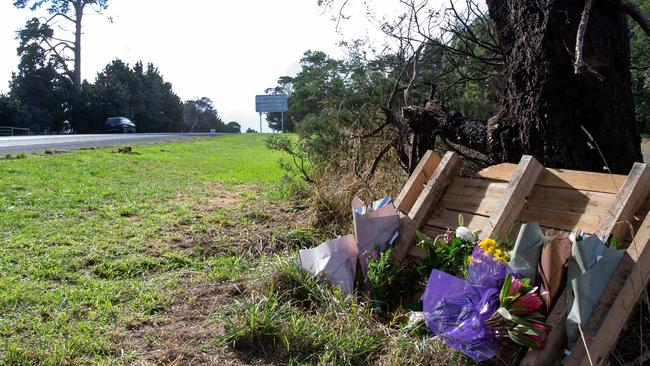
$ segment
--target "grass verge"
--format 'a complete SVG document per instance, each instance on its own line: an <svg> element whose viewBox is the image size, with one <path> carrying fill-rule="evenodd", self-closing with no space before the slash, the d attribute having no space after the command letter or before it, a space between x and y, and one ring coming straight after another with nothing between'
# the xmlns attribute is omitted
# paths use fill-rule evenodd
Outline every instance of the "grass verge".
<svg viewBox="0 0 650 366"><path fill-rule="evenodd" d="M397 323L378 322L367 303L347 297L300 270L295 260L298 248L313 246L338 233L324 224L342 227L332 219L311 220L306 203L287 200L287 191L279 188L283 173L276 162L282 154L267 150L262 135L252 134L186 142L76 151L63 154L28 155L0 161L0 298L0 364L22 365L133 364L337 364L346 365L369 364L467 364L467 360L415 330L403 329Z"/></svg>
<svg viewBox="0 0 650 366"><path fill-rule="evenodd" d="M218 248L232 238L220 229L227 226L245 226L256 220L238 216L236 208L244 201L253 206L258 198L282 198L282 192L271 188L283 175L276 162L280 155L264 148L263 136L241 135L198 140L190 142L130 147L129 154L119 153L117 148L69 152L61 155L29 155L16 159L0 161L0 267L0 327L1 333L0 364L52 364L113 363L130 362L120 345L125 333L170 308L175 294L182 290L181 273L194 271L216 281L223 281L238 277L249 265L249 261L230 251L207 250L206 247ZM177 242L175 235L196 237L203 233L203 241ZM218 197L231 194L232 205Z"/></svg>

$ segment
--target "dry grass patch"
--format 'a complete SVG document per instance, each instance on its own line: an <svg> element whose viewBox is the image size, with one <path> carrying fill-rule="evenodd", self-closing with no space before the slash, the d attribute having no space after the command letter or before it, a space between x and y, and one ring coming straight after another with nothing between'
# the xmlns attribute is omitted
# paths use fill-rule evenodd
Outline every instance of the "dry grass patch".
<svg viewBox="0 0 650 366"><path fill-rule="evenodd" d="M124 341L124 348L133 350L133 365L158 365L162 364L179 365L197 365L236 364L228 354L222 349L207 346L216 337L220 336L223 332L223 327L209 320L213 312L232 302L233 297L242 295L246 290L246 282L220 283L214 283L195 279L190 276L185 276L182 292L176 296L174 303L169 310L155 319L141 325L132 331Z"/></svg>
<svg viewBox="0 0 650 366"><path fill-rule="evenodd" d="M241 188L241 193L236 193L225 187L219 185L214 188L214 196L209 198L194 212L178 221L175 225L161 230L160 238L149 244L149 250L156 253L166 252L170 250L190 251L203 257L211 257L219 255L236 255L251 258L286 250L313 246L326 237L325 233L311 229L311 216L307 206L296 201L276 201L266 198L260 188L250 186Z"/></svg>

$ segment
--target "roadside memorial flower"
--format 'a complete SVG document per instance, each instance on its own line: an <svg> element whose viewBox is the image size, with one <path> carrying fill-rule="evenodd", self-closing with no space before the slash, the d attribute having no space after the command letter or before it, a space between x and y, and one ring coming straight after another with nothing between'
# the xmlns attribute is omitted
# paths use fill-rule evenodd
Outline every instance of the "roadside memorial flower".
<svg viewBox="0 0 650 366"><path fill-rule="evenodd" d="M450 231L452 230L447 229L447 230L444 237L444 241L447 245L451 243L454 237L454 234Z"/></svg>
<svg viewBox="0 0 650 366"><path fill-rule="evenodd" d="M462 226L461 226L457 228L455 232L456 236L465 241L470 242L475 242L476 240L474 233L467 228Z"/></svg>
<svg viewBox="0 0 650 366"><path fill-rule="evenodd" d="M470 258L465 280L436 269L432 269L423 299L425 319L430 330L450 347L462 352L476 361L483 361L496 357L499 353L502 338L509 338L516 343L530 348L539 349L543 347L549 330L543 323L544 316L538 312L542 304L536 287L531 286L529 279L515 277L506 263L495 255L497 244L494 240L485 240L475 246Z"/></svg>
<svg viewBox="0 0 650 366"><path fill-rule="evenodd" d="M531 341L535 342L538 347L539 348L543 348L544 345L546 341L547 336L549 329L544 325L536 323L532 324L532 329L538 330L544 332L544 334L542 335L527 335L530 339Z"/></svg>
<svg viewBox="0 0 650 366"><path fill-rule="evenodd" d="M510 259L507 254L495 240L490 238L480 240L479 247L496 258L498 260L502 262L507 264Z"/></svg>
<svg viewBox="0 0 650 366"><path fill-rule="evenodd" d="M464 218L462 214L459 214L458 223L459 224L455 232L455 236L460 239L467 242L474 243L477 241L477 237L480 231L473 232L464 226Z"/></svg>
<svg viewBox="0 0 650 366"><path fill-rule="evenodd" d="M508 296L513 296L519 293L523 287L523 285L522 281L516 278L513 278L508 294Z"/></svg>
<svg viewBox="0 0 650 366"><path fill-rule="evenodd" d="M533 312L537 310L542 306L542 302L540 297L535 293L528 293L521 297L516 301L512 305L512 313L517 314L528 314Z"/></svg>

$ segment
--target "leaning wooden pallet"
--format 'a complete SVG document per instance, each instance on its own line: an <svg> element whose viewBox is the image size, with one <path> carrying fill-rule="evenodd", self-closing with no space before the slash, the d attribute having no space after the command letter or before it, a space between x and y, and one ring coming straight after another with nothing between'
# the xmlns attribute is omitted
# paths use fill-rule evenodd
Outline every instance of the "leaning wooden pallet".
<svg viewBox="0 0 650 366"><path fill-rule="evenodd" d="M505 238L517 233L519 223L538 222L543 229L565 232L581 229L585 234L595 234L602 238L614 236L618 242L629 245L625 256L592 314L588 324L583 327L584 338L575 345L565 362L572 365L585 364L602 364L615 345L618 337L650 279L650 248L650 218L648 214L650 186L650 168L637 162L627 176L569 170L545 168L531 156L524 156L518 164L503 164L490 167L480 172L476 178L458 177L462 159L451 151L441 158L428 151L396 200L396 207L404 216L395 253L396 260L411 258L417 261L426 254L415 246L417 231L430 236L438 235L455 226L459 213L465 217L465 225L471 230L481 230L481 237ZM544 350L528 352L521 361L521 365L537 365L558 364L563 357L566 338L565 325L567 310L565 293L549 312L546 323L552 327Z"/></svg>

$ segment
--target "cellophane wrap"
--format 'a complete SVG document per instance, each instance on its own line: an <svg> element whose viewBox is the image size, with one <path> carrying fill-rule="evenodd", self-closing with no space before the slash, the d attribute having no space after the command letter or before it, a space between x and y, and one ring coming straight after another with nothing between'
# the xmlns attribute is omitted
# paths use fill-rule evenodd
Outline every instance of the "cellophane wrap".
<svg viewBox="0 0 650 366"><path fill-rule="evenodd" d="M491 318L499 307L499 294L507 274L511 272L510 268L504 263L497 260L477 246L473 251L468 268L466 281L441 271L434 269L429 278L423 298L423 308L427 324L431 331L450 347L462 352L476 361L483 361L493 358L499 353L500 341L500 335L485 324Z"/></svg>

